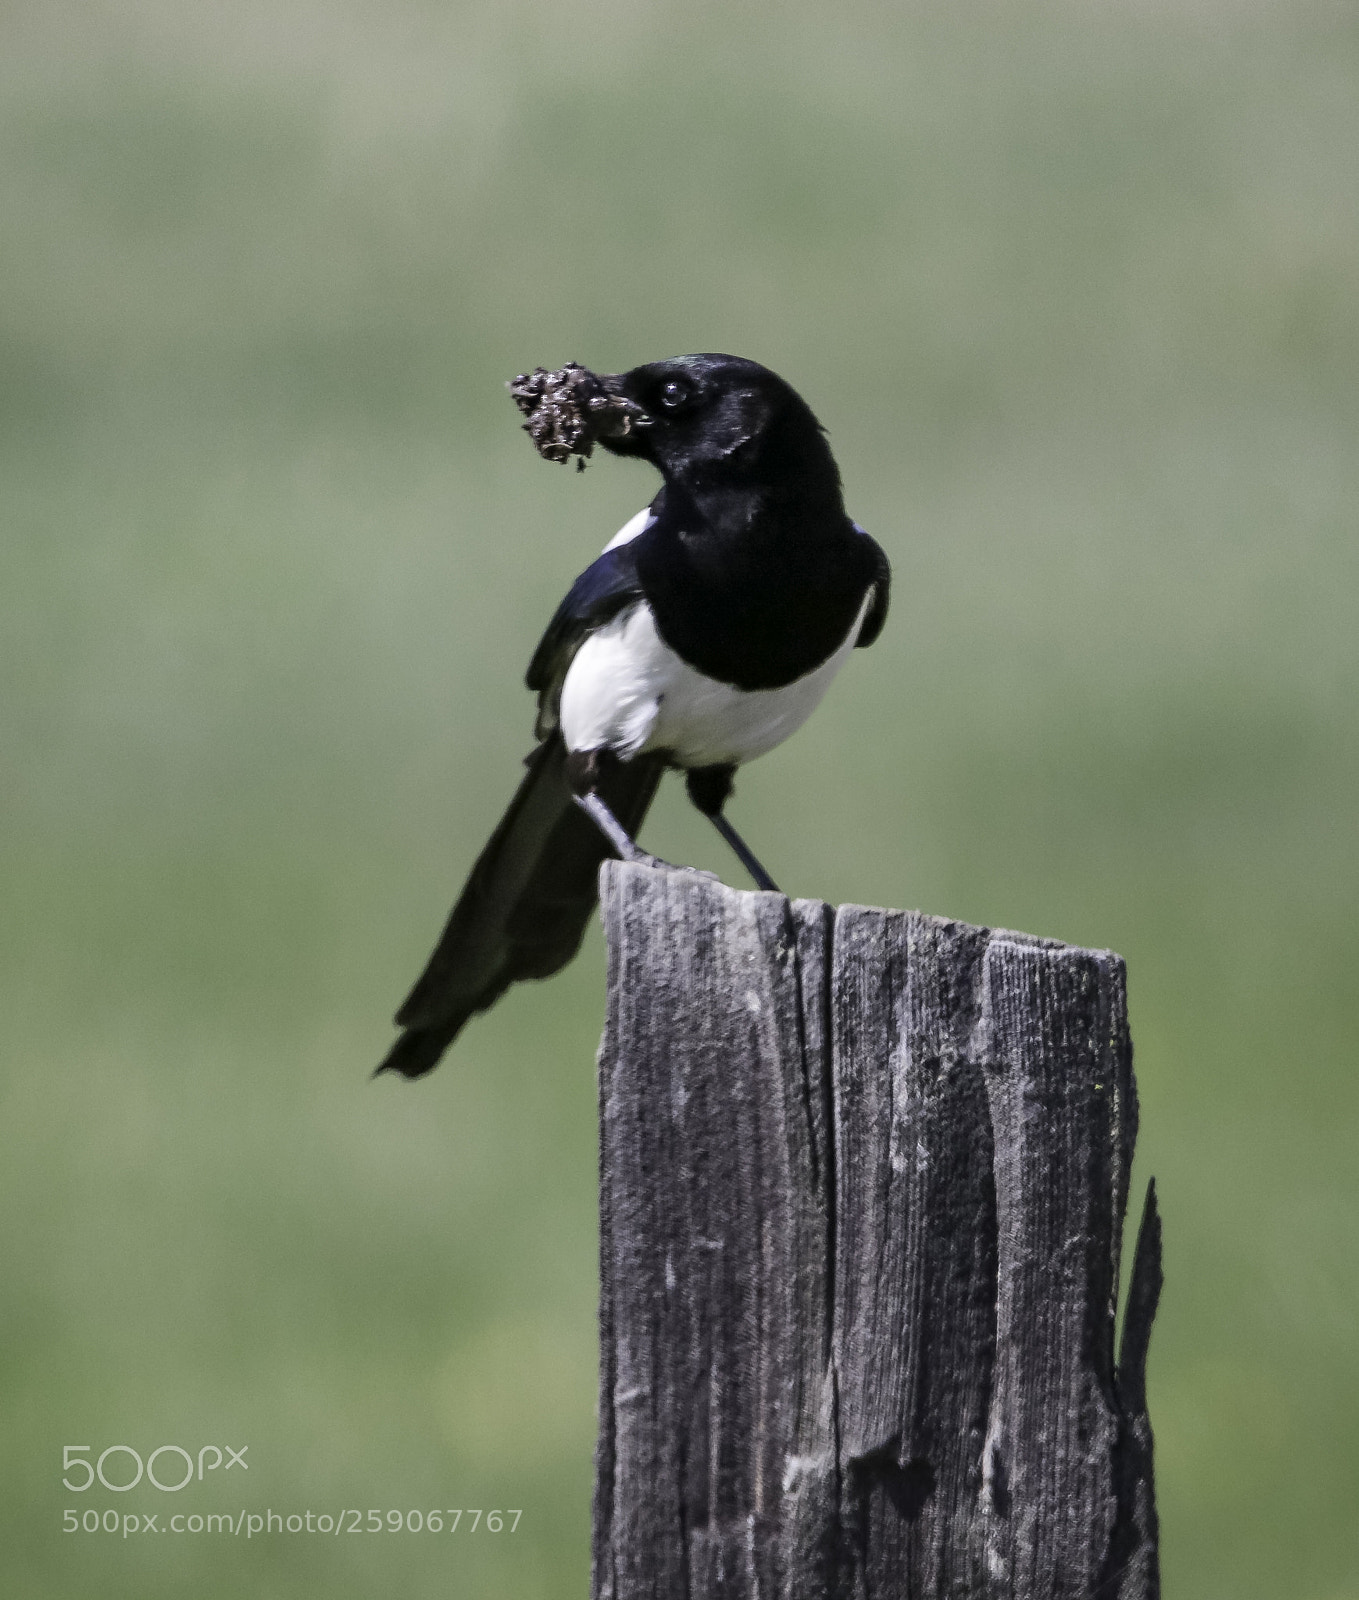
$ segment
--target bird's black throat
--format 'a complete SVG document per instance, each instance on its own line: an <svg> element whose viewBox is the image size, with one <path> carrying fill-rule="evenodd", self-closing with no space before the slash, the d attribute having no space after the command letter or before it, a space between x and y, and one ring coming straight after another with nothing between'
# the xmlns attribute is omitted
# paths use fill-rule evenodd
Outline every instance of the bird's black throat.
<svg viewBox="0 0 1359 1600"><path fill-rule="evenodd" d="M815 669L841 646L859 613L877 571L871 547L842 510L837 479L825 491L800 498L768 494L756 486L731 484L695 494L684 485L669 481L651 507L657 520L632 543L637 574L663 640L688 664L709 677L748 690L779 688Z"/></svg>

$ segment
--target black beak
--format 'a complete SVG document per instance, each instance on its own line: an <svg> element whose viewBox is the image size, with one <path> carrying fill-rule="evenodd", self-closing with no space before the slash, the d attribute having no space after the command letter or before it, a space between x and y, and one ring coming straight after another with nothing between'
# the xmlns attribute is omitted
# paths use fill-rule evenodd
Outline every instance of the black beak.
<svg viewBox="0 0 1359 1600"><path fill-rule="evenodd" d="M627 374L593 375L603 393L589 401L588 406L592 420L591 432L595 438L604 443L631 437L633 433L651 427L653 420L643 407L626 394Z"/></svg>
<svg viewBox="0 0 1359 1600"><path fill-rule="evenodd" d="M654 420L646 410L627 393L629 373L598 375L597 381L603 393L598 401L592 403L591 433L609 453L620 456L649 456L648 430L652 428ZM598 413L593 412L593 405L599 405Z"/></svg>

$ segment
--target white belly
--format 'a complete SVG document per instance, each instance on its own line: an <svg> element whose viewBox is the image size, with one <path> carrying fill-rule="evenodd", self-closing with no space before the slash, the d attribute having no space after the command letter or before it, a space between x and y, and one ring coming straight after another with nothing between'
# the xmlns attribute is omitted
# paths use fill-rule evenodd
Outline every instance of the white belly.
<svg viewBox="0 0 1359 1600"><path fill-rule="evenodd" d="M626 759L644 751L668 751L681 767L741 764L769 751L799 728L820 702L858 636L872 591L836 653L812 671L782 688L746 691L708 678L683 662L660 638L649 605L640 600L584 642L566 674L560 698L560 726L569 751L605 748Z"/></svg>

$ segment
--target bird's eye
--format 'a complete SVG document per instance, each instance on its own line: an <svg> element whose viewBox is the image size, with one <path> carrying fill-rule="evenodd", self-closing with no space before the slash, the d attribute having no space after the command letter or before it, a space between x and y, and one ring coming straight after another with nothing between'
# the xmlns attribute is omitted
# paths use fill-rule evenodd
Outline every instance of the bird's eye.
<svg viewBox="0 0 1359 1600"><path fill-rule="evenodd" d="M668 410L675 410L682 406L690 397L690 388L683 382L672 380L664 385L660 393L660 404Z"/></svg>

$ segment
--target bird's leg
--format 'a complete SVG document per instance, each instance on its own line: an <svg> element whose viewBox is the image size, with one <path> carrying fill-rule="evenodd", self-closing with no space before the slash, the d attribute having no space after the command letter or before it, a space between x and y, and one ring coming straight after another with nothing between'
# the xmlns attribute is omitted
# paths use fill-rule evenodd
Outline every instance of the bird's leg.
<svg viewBox="0 0 1359 1600"><path fill-rule="evenodd" d="M657 859L642 851L620 823L608 805L597 792L591 790L573 796L575 802L591 819L619 856L625 861L649 865L659 865Z"/></svg>
<svg viewBox="0 0 1359 1600"><path fill-rule="evenodd" d="M722 812L711 814L710 819L717 830L730 846L760 890L782 893L767 871Z"/></svg>
<svg viewBox="0 0 1359 1600"><path fill-rule="evenodd" d="M599 750L571 752L567 755L566 774L575 802L593 822L622 860L641 865L662 867L668 864L641 850L596 788L600 778L601 758L607 758L609 753Z"/></svg>
<svg viewBox="0 0 1359 1600"><path fill-rule="evenodd" d="M689 797L699 811L708 817L761 890L780 892L776 884L734 827L725 817L723 808L732 791L735 768L730 765L689 769L686 774L686 787Z"/></svg>

